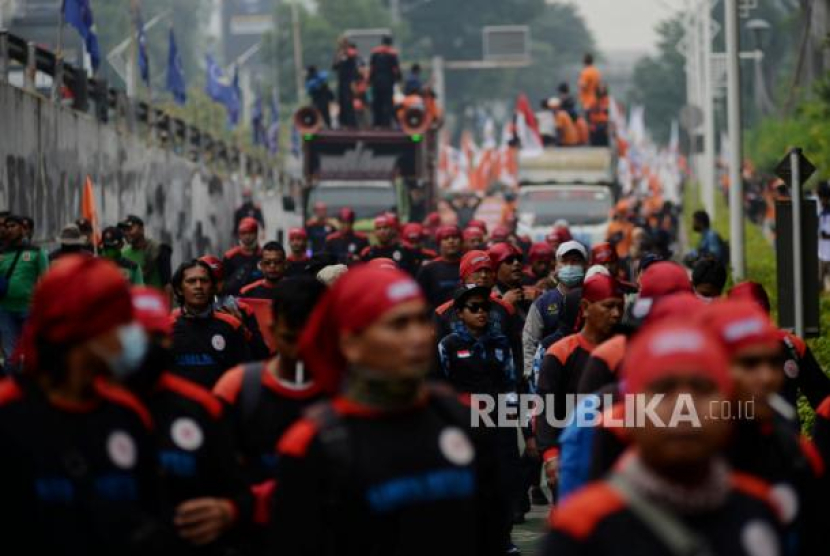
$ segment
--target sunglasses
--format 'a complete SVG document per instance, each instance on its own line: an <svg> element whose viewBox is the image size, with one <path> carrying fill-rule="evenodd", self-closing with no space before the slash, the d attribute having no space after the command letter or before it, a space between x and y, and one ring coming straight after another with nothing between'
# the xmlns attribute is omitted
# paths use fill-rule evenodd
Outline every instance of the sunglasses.
<svg viewBox="0 0 830 556"><path fill-rule="evenodd" d="M762 365L766 365L776 369L784 366L786 358L782 355L778 355L774 356L752 356L740 357L736 359L735 363L743 368L752 369L758 368Z"/></svg>
<svg viewBox="0 0 830 556"><path fill-rule="evenodd" d="M481 303L473 302L465 305L464 307L468 310L473 313L484 312L489 312L490 308L490 303Z"/></svg>
<svg viewBox="0 0 830 556"><path fill-rule="evenodd" d="M523 262L523 257L522 257L518 255L512 255L503 260L503 264L510 264L510 265Z"/></svg>

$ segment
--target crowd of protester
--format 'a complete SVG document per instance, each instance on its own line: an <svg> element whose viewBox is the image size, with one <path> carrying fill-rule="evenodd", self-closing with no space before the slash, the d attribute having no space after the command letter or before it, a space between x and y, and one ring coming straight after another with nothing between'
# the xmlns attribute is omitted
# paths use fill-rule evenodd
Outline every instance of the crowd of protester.
<svg viewBox="0 0 830 556"><path fill-rule="evenodd" d="M67 225L52 255L31 243L34 222L11 214L0 215L0 316L5 378L0 381L0 491L0 526L6 545L34 554L518 554L511 532L535 504L552 507L541 553L553 555L615 554L819 554L828 545L822 504L828 495L824 463L830 455L830 381L803 340L772 324L768 296L757 282L736 283L729 291L721 251L700 248L686 267L672 260L678 221L674 206L625 198L615 207L606 242L588 246L574 240L564 222L537 244L517 234L514 225L492 227L472 217L463 230L430 213L423 223L402 224L394 214L377 215L371 238L353 230L355 212L345 207L333 218L321 204L305 227L289 230L287 247L276 241L261 242L261 216L248 198L237 216L237 247L183 262L172 272L170 247L146 237L142 219L133 215L97 236L85 220ZM481 400L503 400L514 412L529 393L544 401L549 410L491 428L472 423L502 420L504 407ZM795 402L802 394L817 413L813 440L801 436ZM621 425L635 410L633 395L657 417L632 426ZM699 421L669 424L679 400ZM573 417L600 408L601 418L588 424ZM584 394L571 411L567 398Z"/></svg>

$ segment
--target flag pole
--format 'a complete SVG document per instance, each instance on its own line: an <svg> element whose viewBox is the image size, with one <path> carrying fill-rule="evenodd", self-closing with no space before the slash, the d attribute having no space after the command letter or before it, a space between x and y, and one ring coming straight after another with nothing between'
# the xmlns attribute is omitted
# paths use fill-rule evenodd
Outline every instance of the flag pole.
<svg viewBox="0 0 830 556"><path fill-rule="evenodd" d="M63 83L63 39L65 0L62 0L60 5L58 26L57 33L57 41L55 55L55 71L53 77L53 84L51 94L52 101L57 102L60 97L60 93Z"/></svg>

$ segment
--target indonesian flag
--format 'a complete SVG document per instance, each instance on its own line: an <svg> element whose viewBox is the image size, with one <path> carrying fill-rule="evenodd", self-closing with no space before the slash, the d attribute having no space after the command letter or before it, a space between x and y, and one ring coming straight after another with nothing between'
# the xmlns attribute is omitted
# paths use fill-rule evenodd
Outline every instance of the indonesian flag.
<svg viewBox="0 0 830 556"><path fill-rule="evenodd" d="M537 119L528 99L526 95L523 93L518 97L515 109L516 123L516 136L519 141L521 154L532 156L542 154L543 147Z"/></svg>

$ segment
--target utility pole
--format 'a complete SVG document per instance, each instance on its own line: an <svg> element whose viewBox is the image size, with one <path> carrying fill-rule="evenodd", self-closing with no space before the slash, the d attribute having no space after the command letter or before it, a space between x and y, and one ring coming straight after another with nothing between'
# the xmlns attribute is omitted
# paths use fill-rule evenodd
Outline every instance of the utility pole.
<svg viewBox="0 0 830 556"><path fill-rule="evenodd" d="M390 18L393 25L398 25L401 21L401 11L400 0L389 0Z"/></svg>
<svg viewBox="0 0 830 556"><path fill-rule="evenodd" d="M712 69L712 19L711 15L712 3L708 0L702 0L701 5L702 11L703 49L703 91L702 102L704 133L704 167L701 177L703 184L703 204L711 219L715 218L716 207L715 200L715 129L713 84Z"/></svg>
<svg viewBox="0 0 830 556"><path fill-rule="evenodd" d="M301 31L298 11L296 2L292 2L291 7L293 38L294 61L295 71L295 77L297 97L297 102L298 106L302 103L303 95L303 68Z"/></svg>
<svg viewBox="0 0 830 556"><path fill-rule="evenodd" d="M739 32L738 21L738 0L725 0L726 61L727 71L727 94L729 149L729 201L730 221L731 261L733 280L736 282L745 278L744 218L742 172L742 147Z"/></svg>

